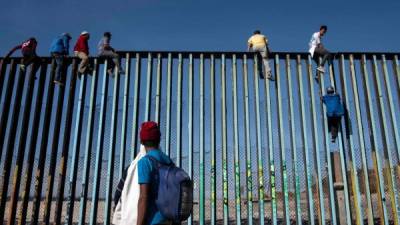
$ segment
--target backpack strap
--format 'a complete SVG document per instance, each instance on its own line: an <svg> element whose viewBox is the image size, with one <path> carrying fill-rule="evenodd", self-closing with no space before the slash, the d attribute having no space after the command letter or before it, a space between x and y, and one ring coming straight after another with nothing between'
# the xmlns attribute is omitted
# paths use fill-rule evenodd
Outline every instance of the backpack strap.
<svg viewBox="0 0 400 225"><path fill-rule="evenodd" d="M162 166L173 166L174 164L171 159L171 163L167 164L169 163L162 163L158 160L152 156L148 155L144 156L147 157L156 165L157 165L157 168L160 168Z"/></svg>

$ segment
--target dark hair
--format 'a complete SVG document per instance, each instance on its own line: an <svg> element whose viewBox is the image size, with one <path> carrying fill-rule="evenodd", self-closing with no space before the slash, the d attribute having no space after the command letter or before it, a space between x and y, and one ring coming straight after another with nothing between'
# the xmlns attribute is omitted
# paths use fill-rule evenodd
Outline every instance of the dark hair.
<svg viewBox="0 0 400 225"><path fill-rule="evenodd" d="M256 30L255 29L254 34L261 34L261 31L260 30Z"/></svg>
<svg viewBox="0 0 400 225"><path fill-rule="evenodd" d="M321 25L320 28L320 30L323 30L323 28L326 32L328 29L326 25Z"/></svg>
<svg viewBox="0 0 400 225"><path fill-rule="evenodd" d="M160 141L143 141L140 143L146 147L149 147L158 148L160 143Z"/></svg>
<svg viewBox="0 0 400 225"><path fill-rule="evenodd" d="M111 37L111 33L110 32L106 32L105 31L104 36L109 37Z"/></svg>
<svg viewBox="0 0 400 225"><path fill-rule="evenodd" d="M330 86L326 89L328 94L336 93L335 92L335 90L333 86Z"/></svg>
<svg viewBox="0 0 400 225"><path fill-rule="evenodd" d="M30 42L31 41L37 42L35 38L33 37L29 38Z"/></svg>

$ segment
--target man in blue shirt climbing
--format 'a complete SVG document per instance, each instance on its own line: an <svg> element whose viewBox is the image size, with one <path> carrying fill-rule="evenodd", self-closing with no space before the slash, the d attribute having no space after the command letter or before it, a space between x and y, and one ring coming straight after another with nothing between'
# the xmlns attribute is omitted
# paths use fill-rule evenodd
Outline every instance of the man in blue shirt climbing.
<svg viewBox="0 0 400 225"><path fill-rule="evenodd" d="M150 121L149 122L145 122L141 125L140 134L140 141L146 150L146 156L141 159L138 163L138 182L140 186L140 192L138 204L138 210L137 225L144 225L173 224L165 218L158 209L155 201L157 196L158 186L155 181L155 177L157 170L151 160L150 156L162 164L171 164L171 159L161 151L160 152L159 146L161 134L157 123Z"/></svg>
<svg viewBox="0 0 400 225"><path fill-rule="evenodd" d="M341 118L344 114L344 108L339 95L335 93L335 88L331 86L327 88L327 94L322 97L322 102L325 103L328 122L328 127L331 134L331 141L334 143L338 135L338 131L340 126Z"/></svg>

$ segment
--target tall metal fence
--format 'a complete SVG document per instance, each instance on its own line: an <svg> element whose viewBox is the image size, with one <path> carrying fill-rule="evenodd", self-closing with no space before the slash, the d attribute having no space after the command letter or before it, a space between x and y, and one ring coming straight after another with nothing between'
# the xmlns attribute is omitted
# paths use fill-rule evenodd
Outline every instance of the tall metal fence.
<svg viewBox="0 0 400 225"><path fill-rule="evenodd" d="M336 53L333 65L316 79L316 65L307 53L272 53L270 60L275 80L259 79L258 58L252 53L236 52L119 52L126 74L107 75L107 59L91 58L93 74L77 76L78 59L69 58L64 86L54 84L56 64L51 58L44 58L36 75L29 68L26 73L20 70L20 58L0 59L0 169L0 221L7 224L110 224L114 207L113 194L120 177L139 149L138 131L141 121L152 120L159 122L162 133L161 149L193 177L195 202L192 216L186 224L400 224L399 192L400 156L399 116L400 108L400 69L398 59L400 53ZM345 106L346 114L342 119L337 142L331 143L324 106L321 100L327 86L334 86Z"/></svg>

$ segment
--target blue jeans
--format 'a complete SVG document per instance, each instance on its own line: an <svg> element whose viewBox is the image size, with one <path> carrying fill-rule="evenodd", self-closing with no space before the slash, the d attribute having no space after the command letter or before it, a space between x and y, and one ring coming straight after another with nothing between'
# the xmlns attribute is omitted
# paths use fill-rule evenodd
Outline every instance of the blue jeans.
<svg viewBox="0 0 400 225"><path fill-rule="evenodd" d="M61 82L63 82L64 74L66 73L65 60L65 56L64 54L56 53L51 53L52 57L55 59L56 63L56 73L55 80Z"/></svg>

